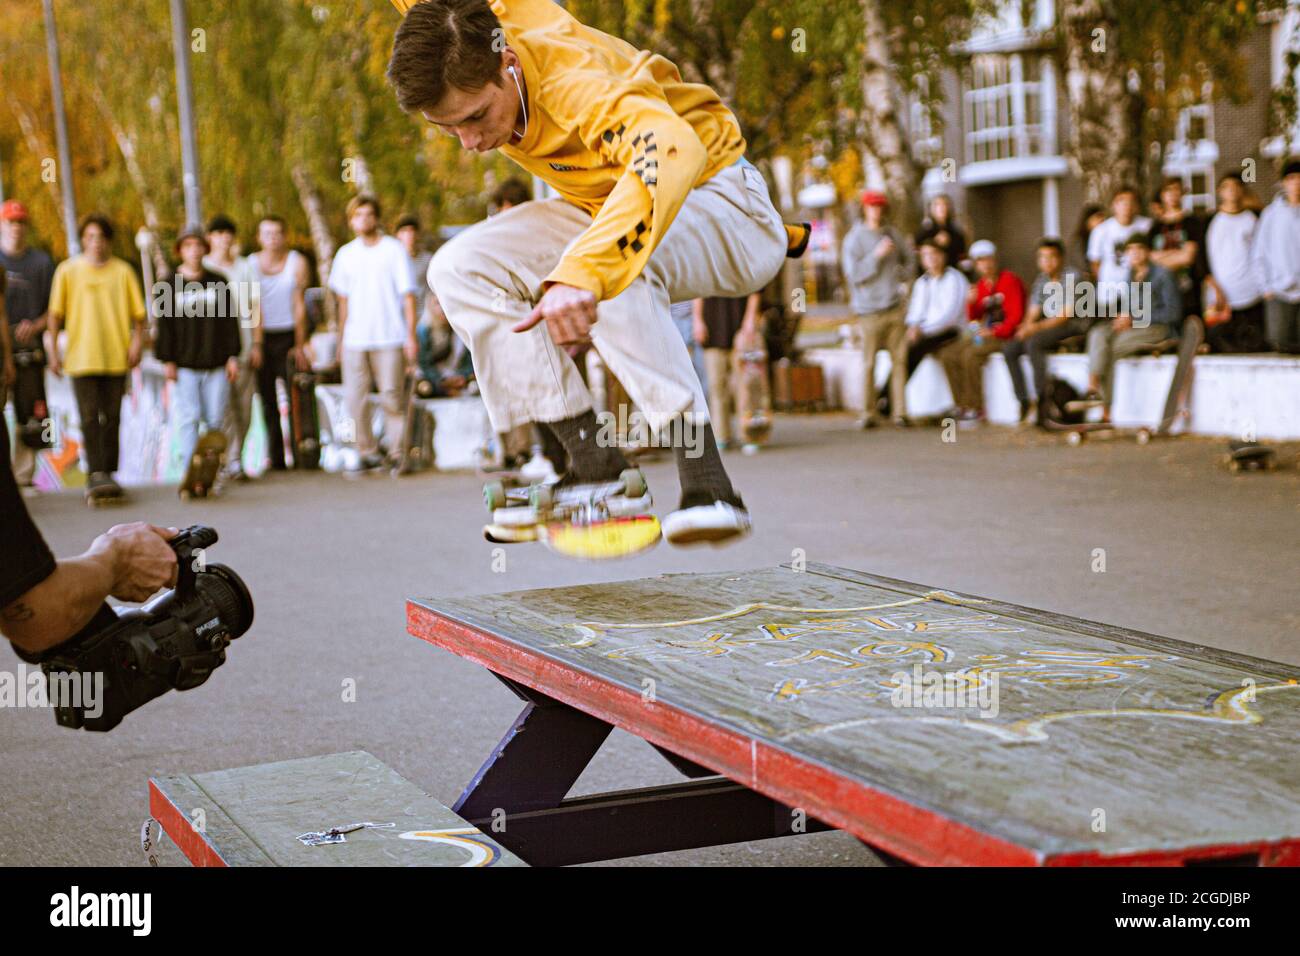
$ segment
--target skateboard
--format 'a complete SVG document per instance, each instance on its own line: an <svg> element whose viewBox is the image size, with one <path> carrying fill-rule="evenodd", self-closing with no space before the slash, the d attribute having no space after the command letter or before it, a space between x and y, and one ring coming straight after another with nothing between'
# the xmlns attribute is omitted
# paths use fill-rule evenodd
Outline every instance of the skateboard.
<svg viewBox="0 0 1300 956"><path fill-rule="evenodd" d="M1115 426L1109 422L1094 422L1062 423L1049 420L1043 423L1043 427L1048 431L1065 433L1068 445L1078 446L1084 443L1090 434L1099 433L1112 434L1116 432Z"/></svg>
<svg viewBox="0 0 1300 956"><path fill-rule="evenodd" d="M1180 338L1155 349L1152 354L1163 354L1166 346L1177 346L1177 362L1160 421L1155 429L1144 425L1134 430L1133 436L1139 445L1146 445L1155 437L1169 437L1177 420L1190 417L1190 396L1195 358L1204 340L1204 324L1194 316L1184 321ZM1065 403L1065 411L1072 413L1084 413L1101 403L1082 399ZM1070 443L1077 445L1084 441L1084 433L1077 430L1079 425L1053 427L1049 423L1049 430L1071 430Z"/></svg>
<svg viewBox="0 0 1300 956"><path fill-rule="evenodd" d="M516 543L539 540L550 550L569 557L598 560L629 556L649 549L659 542L661 534L658 518L643 512L649 504L649 491L640 469L631 468L623 471L618 480L561 487L555 482L511 486L500 480L489 482L484 486L484 500L493 521L484 527L485 538L495 543Z"/></svg>
<svg viewBox="0 0 1300 956"><path fill-rule="evenodd" d="M290 418L291 438L294 468L312 470L319 469L321 460L320 421L316 395L316 387L319 377L314 371L305 371L298 369L294 354L287 358L286 380L289 384Z"/></svg>
<svg viewBox="0 0 1300 956"><path fill-rule="evenodd" d="M1224 457L1225 465L1234 473L1251 470L1273 470L1276 466L1276 453L1274 449L1253 441L1234 441L1229 443L1228 450Z"/></svg>
<svg viewBox="0 0 1300 956"><path fill-rule="evenodd" d="M1161 436L1168 436L1178 418L1190 418L1190 394L1193 376L1193 361L1204 340L1204 324L1195 317L1188 317L1183 323L1175 370L1160 422L1155 434ZM1138 433L1147 432L1147 441L1151 436L1149 430L1142 429ZM1139 443L1145 443L1143 439L1139 436Z"/></svg>
<svg viewBox="0 0 1300 956"><path fill-rule="evenodd" d="M85 489L85 499L88 506L93 507L113 506L126 503L127 497L124 491L118 483L111 478L99 479L88 477Z"/></svg>
<svg viewBox="0 0 1300 956"><path fill-rule="evenodd" d="M425 470L433 466L433 435L434 423L432 414L420 404L420 399L432 395L432 386L417 369L407 372L405 388L405 411L401 450L396 474L403 475Z"/></svg>
<svg viewBox="0 0 1300 956"><path fill-rule="evenodd" d="M179 496L183 499L205 497L211 492L222 465L228 440L223 432L216 430L209 430L199 438L193 451L190 456L186 470L178 489Z"/></svg>
<svg viewBox="0 0 1300 956"><path fill-rule="evenodd" d="M742 329L737 334L733 346L736 388L742 438L747 447L756 447L766 443L772 431L772 406L768 372L768 356L762 335L758 331Z"/></svg>

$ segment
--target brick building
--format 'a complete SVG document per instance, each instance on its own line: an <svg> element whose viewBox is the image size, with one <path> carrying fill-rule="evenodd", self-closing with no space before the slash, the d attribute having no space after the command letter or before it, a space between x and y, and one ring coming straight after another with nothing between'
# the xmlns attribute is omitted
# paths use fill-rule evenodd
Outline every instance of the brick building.
<svg viewBox="0 0 1300 956"><path fill-rule="evenodd" d="M1055 235L1066 239L1072 261L1083 261L1074 236L1082 206L1081 183L1071 174L1065 155L1069 117L1064 80L1057 66L1054 31L1057 4L1050 0L1028 3L1029 23L1022 19L1021 4L1012 0L996 21L986 23L959 47L965 62L942 77L944 98L942 131L934 131L918 104L910 112L913 151L926 169L925 199L942 192L953 197L970 238L989 238L998 245L1004 264L1025 276L1033 274L1034 244L1040 235ZM1292 0L1287 11L1260 25L1243 50L1250 96L1242 103L1219 101L1195 104L1181 111L1173 141L1165 145L1163 172L1183 177L1191 207L1203 210L1212 207L1215 180L1226 172L1242 171L1244 160L1254 160L1255 190L1265 203L1274 195L1277 160L1289 153L1300 152L1300 123L1287 137L1269 136L1272 91L1283 80L1286 45L1300 42L1300 0Z"/></svg>

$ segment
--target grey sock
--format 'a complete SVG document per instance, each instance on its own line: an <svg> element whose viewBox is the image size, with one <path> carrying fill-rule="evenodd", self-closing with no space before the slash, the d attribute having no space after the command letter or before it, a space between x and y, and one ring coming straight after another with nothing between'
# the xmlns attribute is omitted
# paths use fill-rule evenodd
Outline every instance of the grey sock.
<svg viewBox="0 0 1300 956"><path fill-rule="evenodd" d="M674 452L679 474L682 495L681 506L686 507L721 500L740 505L741 501L734 489L723 465L711 423L704 424L700 441L690 443L680 440L685 421L679 417L671 425L679 439L674 441Z"/></svg>
<svg viewBox="0 0 1300 956"><path fill-rule="evenodd" d="M622 470L628 468L628 462L618 446L611 428L608 441L598 441L598 436L603 437L594 412L589 410L577 416L545 424L563 447L568 457L568 468L565 475L566 482L604 481L617 479Z"/></svg>

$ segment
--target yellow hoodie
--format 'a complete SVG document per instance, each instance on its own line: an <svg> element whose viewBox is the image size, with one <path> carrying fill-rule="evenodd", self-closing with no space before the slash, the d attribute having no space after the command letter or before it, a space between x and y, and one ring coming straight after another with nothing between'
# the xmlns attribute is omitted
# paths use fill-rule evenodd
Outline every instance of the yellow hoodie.
<svg viewBox="0 0 1300 956"><path fill-rule="evenodd" d="M593 215L593 222L568 250L545 281L585 288L602 300L616 296L636 278L667 231L689 192L744 155L745 143L736 118L709 86L683 82L677 68L662 56L639 50L622 40L583 25L552 0L488 0L503 27L507 43L520 59L527 99L527 129L521 142L500 147L501 152L554 187L562 197ZM391 0L403 14L419 0Z"/></svg>

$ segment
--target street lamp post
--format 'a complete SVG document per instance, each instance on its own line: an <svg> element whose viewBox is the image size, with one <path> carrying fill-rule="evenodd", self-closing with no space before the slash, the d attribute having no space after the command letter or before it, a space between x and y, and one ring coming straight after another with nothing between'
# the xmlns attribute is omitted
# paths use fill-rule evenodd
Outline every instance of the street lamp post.
<svg viewBox="0 0 1300 956"><path fill-rule="evenodd" d="M199 224L201 220L201 202L197 164L197 144L194 126L193 103L189 56L190 34L185 0L170 0L181 139L185 217L186 224Z"/></svg>
<svg viewBox="0 0 1300 956"><path fill-rule="evenodd" d="M53 0L43 0L47 47L47 54L50 70L58 155L57 177L61 185L64 224L69 257L80 252L74 189L63 89L61 79L60 56L54 16Z"/></svg>

